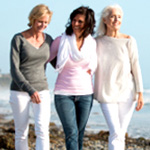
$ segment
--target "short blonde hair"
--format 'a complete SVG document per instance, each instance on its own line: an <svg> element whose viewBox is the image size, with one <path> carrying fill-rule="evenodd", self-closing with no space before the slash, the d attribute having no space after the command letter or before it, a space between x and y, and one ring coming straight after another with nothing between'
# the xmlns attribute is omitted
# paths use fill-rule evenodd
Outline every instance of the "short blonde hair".
<svg viewBox="0 0 150 150"><path fill-rule="evenodd" d="M48 6L47 6L43 4L38 4L40 5L35 6L31 11L28 18L29 20L28 26L31 27L32 27L35 20L40 18L46 15L49 15L49 22L48 22L49 24L53 13L51 13L53 12L49 10Z"/></svg>
<svg viewBox="0 0 150 150"><path fill-rule="evenodd" d="M96 33L97 36L100 36L105 34L106 32L106 26L103 21L103 19L107 18L110 13L112 9L118 9L121 13L123 17L123 11L121 7L117 4L113 5L106 6L103 10L102 10L100 18L98 27Z"/></svg>

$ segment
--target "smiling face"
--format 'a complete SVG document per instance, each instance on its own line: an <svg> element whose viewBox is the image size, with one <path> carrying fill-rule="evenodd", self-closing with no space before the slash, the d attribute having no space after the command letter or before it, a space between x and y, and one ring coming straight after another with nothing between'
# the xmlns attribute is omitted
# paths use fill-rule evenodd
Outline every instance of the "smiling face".
<svg viewBox="0 0 150 150"><path fill-rule="evenodd" d="M106 24L107 30L115 31L119 30L122 22L122 14L120 10L114 8L114 9L111 10L109 15L105 18L103 20L104 23Z"/></svg>
<svg viewBox="0 0 150 150"><path fill-rule="evenodd" d="M49 15L46 15L38 19L35 19L35 20L32 27L33 28L35 32L43 32L44 29L47 28L47 27L49 23Z"/></svg>
<svg viewBox="0 0 150 150"><path fill-rule="evenodd" d="M85 22L85 16L80 14L77 14L73 19L71 23L73 31L76 36L80 36L84 30Z"/></svg>

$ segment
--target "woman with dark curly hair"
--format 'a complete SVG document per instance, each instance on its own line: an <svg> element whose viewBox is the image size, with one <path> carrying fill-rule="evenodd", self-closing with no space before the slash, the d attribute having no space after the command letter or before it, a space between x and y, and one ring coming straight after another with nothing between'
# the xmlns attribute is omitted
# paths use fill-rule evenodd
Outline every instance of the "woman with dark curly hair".
<svg viewBox="0 0 150 150"><path fill-rule="evenodd" d="M93 89L92 76L96 68L97 61L96 54L96 43L91 35L95 26L94 11L87 7L79 7L72 12L70 16L70 20L66 26L66 32L61 36L56 38L52 44L51 49L51 61L57 54L56 70L59 72L55 86L54 92L55 96L55 104L57 112L62 124L65 133L66 145L67 150L82 150L82 147L84 132L90 112L92 106L93 98Z"/></svg>

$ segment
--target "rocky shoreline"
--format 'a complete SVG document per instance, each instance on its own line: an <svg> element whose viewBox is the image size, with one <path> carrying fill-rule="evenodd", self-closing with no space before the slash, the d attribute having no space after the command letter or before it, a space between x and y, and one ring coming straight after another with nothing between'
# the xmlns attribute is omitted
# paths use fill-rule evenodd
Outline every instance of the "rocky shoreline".
<svg viewBox="0 0 150 150"><path fill-rule="evenodd" d="M108 142L108 138L109 132L107 131L101 131L98 133L97 134L89 132L86 131L85 134L84 139L83 150L108 150L108 146L107 148ZM3 116L0 116L0 150L14 150L14 135L15 131L14 128L14 124L13 120L10 121L3 119ZM64 135L62 128L57 126L53 123L50 123L50 136L51 150L65 150ZM126 150L150 150L150 139L144 139L143 137L135 139L136 138L130 138L126 133ZM29 150L34 150L35 144L34 124L30 124L29 133Z"/></svg>

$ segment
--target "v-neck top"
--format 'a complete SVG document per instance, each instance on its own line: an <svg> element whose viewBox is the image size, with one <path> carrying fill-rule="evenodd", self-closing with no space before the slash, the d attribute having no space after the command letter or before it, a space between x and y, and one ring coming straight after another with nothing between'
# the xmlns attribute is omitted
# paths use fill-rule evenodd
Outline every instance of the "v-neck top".
<svg viewBox="0 0 150 150"><path fill-rule="evenodd" d="M12 81L10 89L13 90L20 91L24 91L29 93L29 95L31 95L36 91L40 91L48 89L48 85L45 73L46 64L50 56L50 46L53 40L51 36L47 34L44 35L46 35L44 43L38 49L35 47L30 43L25 38L21 33L15 34L11 42L10 62L11 66L11 70L10 70L12 78Z"/></svg>
<svg viewBox="0 0 150 150"><path fill-rule="evenodd" d="M131 38L125 38L119 39L107 36L101 36L103 37L98 37L96 38L97 44L97 48L98 64L97 69L95 75L95 88L94 86L95 92L95 99L102 103L110 103L123 102L127 101L130 96L132 95L134 100L136 97L136 93L139 92L143 92L143 87L141 71L139 63L138 55L138 51L136 41L131 35Z"/></svg>

